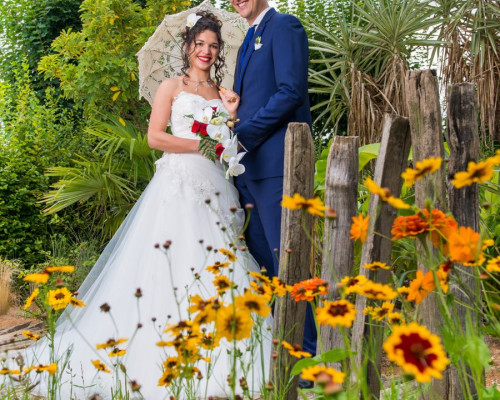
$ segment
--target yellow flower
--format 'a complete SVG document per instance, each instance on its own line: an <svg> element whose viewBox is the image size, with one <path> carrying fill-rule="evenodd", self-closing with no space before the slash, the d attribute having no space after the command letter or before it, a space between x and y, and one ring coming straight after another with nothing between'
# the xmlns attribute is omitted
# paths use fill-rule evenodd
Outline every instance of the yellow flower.
<svg viewBox="0 0 500 400"><path fill-rule="evenodd" d="M449 275L454 265L453 261L447 260L439 265L436 274L441 287L443 293L447 293L449 289L448 280L449 282Z"/></svg>
<svg viewBox="0 0 500 400"><path fill-rule="evenodd" d="M39 289L37 288L35 288L29 297L26 301L26 302L23 308L24 310L28 309L31 305L33 301L39 294Z"/></svg>
<svg viewBox="0 0 500 400"><path fill-rule="evenodd" d="M75 267L73 266L48 266L43 270L47 273L59 272L66 273L73 273L75 269Z"/></svg>
<svg viewBox="0 0 500 400"><path fill-rule="evenodd" d="M361 295L374 300L382 300L391 301L397 296L397 292L391 287L387 285L382 284L373 282L374 281L367 280L364 284L357 289L356 292Z"/></svg>
<svg viewBox="0 0 500 400"><path fill-rule="evenodd" d="M36 334L26 330L24 330L23 332L22 330L22 335L26 337L31 340L38 341L40 339L40 335Z"/></svg>
<svg viewBox="0 0 500 400"><path fill-rule="evenodd" d="M36 367L37 372L41 372L46 371L51 375L54 375L57 371L58 368L57 363L51 363L53 364L45 365L40 365Z"/></svg>
<svg viewBox="0 0 500 400"><path fill-rule="evenodd" d="M126 352L126 350L115 347L109 354L108 352L109 357L118 357L124 355Z"/></svg>
<svg viewBox="0 0 500 400"><path fill-rule="evenodd" d="M245 339L251 336L253 321L248 313L236 313L232 306L228 306L220 309L217 315L217 323L216 321L217 334L221 337L225 337L228 341Z"/></svg>
<svg viewBox="0 0 500 400"><path fill-rule="evenodd" d="M375 271L376 270L381 269L390 270L388 269L392 268L385 263L376 261L374 262L365 264L362 266L363 268Z"/></svg>
<svg viewBox="0 0 500 400"><path fill-rule="evenodd" d="M86 304L82 301L74 297L71 297L70 300L70 304L74 306L75 307L86 307Z"/></svg>
<svg viewBox="0 0 500 400"><path fill-rule="evenodd" d="M369 216L364 218L362 213L358 213L360 214L356 218L356 216L352 217L353 223L351 226L350 232L351 234L350 239L360 240L362 244L366 241L369 224Z"/></svg>
<svg viewBox="0 0 500 400"><path fill-rule="evenodd" d="M219 251L222 254L227 257L230 262L234 262L238 259L237 258L234 253L229 250L222 248L220 248Z"/></svg>
<svg viewBox="0 0 500 400"><path fill-rule="evenodd" d="M316 365L310 367L304 368L301 373L301 378L305 380L315 381L321 374L326 374L330 377L333 382L338 383L343 383L345 378L345 373L335 370L334 368Z"/></svg>
<svg viewBox="0 0 500 400"><path fill-rule="evenodd" d="M433 334L426 328L415 323L408 324L410 325L393 326L393 332L384 343L383 347L390 361L397 363L406 373L414 375L417 381L421 383L429 382L432 377L442 379L442 374L449 362L446 356L439 337Z"/></svg>
<svg viewBox="0 0 500 400"><path fill-rule="evenodd" d="M402 324L406 321L405 320L401 314L402 313L394 312L390 312L388 316L388 320L389 324L393 325L396 324Z"/></svg>
<svg viewBox="0 0 500 400"><path fill-rule="evenodd" d="M270 290L271 288L272 293L278 297L280 297L284 296L292 290L292 286L288 285L284 282L278 277L274 276L270 285Z"/></svg>
<svg viewBox="0 0 500 400"><path fill-rule="evenodd" d="M394 304L389 302L382 302L384 303L380 307L376 307L370 312L370 316L375 320L379 320L380 321L382 320L392 312L394 308Z"/></svg>
<svg viewBox="0 0 500 400"><path fill-rule="evenodd" d="M206 270L214 274L218 274L222 269L228 267L229 265L229 263L228 262L222 263L218 261L217 260L214 264L206 267Z"/></svg>
<svg viewBox="0 0 500 400"><path fill-rule="evenodd" d="M262 296L256 294L248 291L243 295L237 296L235 299L235 306L238 312L251 313L255 313L263 317L267 317L270 313L271 309L268 304L269 298Z"/></svg>
<svg viewBox="0 0 500 400"><path fill-rule="evenodd" d="M417 271L417 275L415 279L410 283L409 288L409 294L407 298L408 301L415 301L417 304L422 302L435 288L434 279L432 271L428 271L425 275L422 271Z"/></svg>
<svg viewBox="0 0 500 400"><path fill-rule="evenodd" d="M379 187L371 178L367 178L363 183L372 194L379 195L380 199L385 202L389 203L393 207L399 209L409 209L411 208L409 204L405 203L402 199L392 196L389 190L384 188Z"/></svg>
<svg viewBox="0 0 500 400"><path fill-rule="evenodd" d="M333 327L342 326L350 328L356 316L355 306L351 303L345 300L339 300L337 301L324 301L323 306L316 309L317 320L320 325L329 325Z"/></svg>
<svg viewBox="0 0 500 400"><path fill-rule="evenodd" d="M457 172L451 182L455 188L459 189L463 187L472 185L474 183L481 183L489 180L493 177L494 171L494 164L490 160L486 160L478 163L471 161L468 164L467 171Z"/></svg>
<svg viewBox="0 0 500 400"><path fill-rule="evenodd" d="M112 371L108 369L106 365L99 360L91 360L92 363L95 368L99 371L106 372L106 373L110 373Z"/></svg>
<svg viewBox="0 0 500 400"><path fill-rule="evenodd" d="M213 283L214 285L217 289L218 293L222 295L223 294L229 289L233 287L234 287L234 285L229 279L227 276L218 276L214 279Z"/></svg>
<svg viewBox="0 0 500 400"><path fill-rule="evenodd" d="M297 358L308 358L312 356L310 353L303 351L300 345L296 345L292 346L292 345L285 341L282 341L281 344L285 349L287 349L290 355Z"/></svg>
<svg viewBox="0 0 500 400"><path fill-rule="evenodd" d="M171 385L172 383L179 375L177 368L165 368L161 377L158 382L158 386L163 386L167 387Z"/></svg>
<svg viewBox="0 0 500 400"><path fill-rule="evenodd" d="M204 349L211 350L219 346L219 339L221 339L213 334L214 333L209 333L205 332L202 337L201 345Z"/></svg>
<svg viewBox="0 0 500 400"><path fill-rule="evenodd" d="M408 297L410 293L410 288L405 286L401 286L403 287L399 287L397 290L398 293L403 299L408 300Z"/></svg>
<svg viewBox="0 0 500 400"><path fill-rule="evenodd" d="M21 371L19 370L11 370L5 367L4 366L1 370L0 368L0 375L21 375Z"/></svg>
<svg viewBox="0 0 500 400"><path fill-rule="evenodd" d="M33 282L37 284L42 284L47 283L47 282L49 278L49 274L45 273L34 273L28 275L23 278L24 281Z"/></svg>
<svg viewBox="0 0 500 400"><path fill-rule="evenodd" d="M129 340L127 339L122 338L117 340L111 338L106 342L101 344L97 344L96 347L96 349L106 349L110 347L115 347L120 344L125 342Z"/></svg>
<svg viewBox="0 0 500 400"><path fill-rule="evenodd" d="M65 287L61 287L63 288L48 291L48 304L55 310L63 309L70 303L72 296L71 292Z"/></svg>
<svg viewBox="0 0 500 400"><path fill-rule="evenodd" d="M299 282L293 285L291 292L291 295L297 302L301 300L311 301L317 296L328 294L329 284L327 281L317 277L315 277L310 279Z"/></svg>
<svg viewBox="0 0 500 400"><path fill-rule="evenodd" d="M500 272L500 256L496 256L498 257L489 260L486 267L487 271L491 273L495 273Z"/></svg>
<svg viewBox="0 0 500 400"><path fill-rule="evenodd" d="M408 168L401 175L402 178L405 179L405 183L407 187L411 187L415 181L422 179L426 175L435 172L440 169L442 162L442 158L430 158L419 161L416 162L416 169Z"/></svg>
<svg viewBox="0 0 500 400"><path fill-rule="evenodd" d="M281 202L282 207L287 208L293 210L302 209L312 215L320 216L324 216L324 211L328 208L324 206L322 200L318 197L311 199L306 199L297 193L292 197L285 195L283 197L282 204Z"/></svg>
<svg viewBox="0 0 500 400"><path fill-rule="evenodd" d="M365 282L366 284L367 280L366 276L362 275L359 275L355 277L351 277L347 276L342 279L339 285L340 287L344 287L344 291L345 295L347 295L351 293L356 293L360 286L361 287Z"/></svg>

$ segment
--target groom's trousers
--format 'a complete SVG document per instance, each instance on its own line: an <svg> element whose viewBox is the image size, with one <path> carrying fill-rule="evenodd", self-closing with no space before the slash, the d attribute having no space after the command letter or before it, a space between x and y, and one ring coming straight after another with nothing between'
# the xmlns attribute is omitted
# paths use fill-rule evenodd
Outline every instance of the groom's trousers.
<svg viewBox="0 0 500 400"><path fill-rule="evenodd" d="M279 276L279 256L281 225L281 202L283 194L283 177L275 177L260 179L245 179L244 173L235 179L235 183L240 195L240 202L242 207L248 204L253 205L247 230L245 234L247 246L259 265L266 268L270 277ZM317 334L311 306L308 304L306 313L303 349L312 354L316 354Z"/></svg>

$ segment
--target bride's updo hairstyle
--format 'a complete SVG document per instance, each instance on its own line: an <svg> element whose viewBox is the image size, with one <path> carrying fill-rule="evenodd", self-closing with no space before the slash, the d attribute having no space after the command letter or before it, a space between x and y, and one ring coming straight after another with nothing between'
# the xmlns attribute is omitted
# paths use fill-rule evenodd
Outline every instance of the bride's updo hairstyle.
<svg viewBox="0 0 500 400"><path fill-rule="evenodd" d="M192 44L195 42L197 36L204 31L207 30L214 32L217 37L219 48L219 54L214 64L215 72L215 78L217 85L220 85L222 78L222 69L225 64L225 59L223 55L224 44L221 33L222 23L214 14L207 12L201 11L196 13L197 16L201 16L192 27L186 27L185 31L182 33L183 45L183 49L190 49ZM182 52L183 66L181 71L185 76L189 77L187 71L190 67L189 60L190 55L187 50Z"/></svg>

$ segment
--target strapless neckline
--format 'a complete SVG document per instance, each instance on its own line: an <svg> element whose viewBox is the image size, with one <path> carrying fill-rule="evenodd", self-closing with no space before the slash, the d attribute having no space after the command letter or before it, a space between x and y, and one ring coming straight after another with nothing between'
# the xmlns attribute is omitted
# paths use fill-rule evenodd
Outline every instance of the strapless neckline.
<svg viewBox="0 0 500 400"><path fill-rule="evenodd" d="M189 95L197 97L202 99L206 102L209 103L213 101L217 101L222 103L222 100L218 98L211 99L207 99L201 95L199 94L189 92L182 90L173 98L172 104L182 95Z"/></svg>

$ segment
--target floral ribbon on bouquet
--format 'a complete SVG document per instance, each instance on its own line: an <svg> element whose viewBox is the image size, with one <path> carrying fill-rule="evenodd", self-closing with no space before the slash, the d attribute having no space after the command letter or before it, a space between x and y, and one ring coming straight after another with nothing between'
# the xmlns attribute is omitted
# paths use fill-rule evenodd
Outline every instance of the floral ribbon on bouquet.
<svg viewBox="0 0 500 400"><path fill-rule="evenodd" d="M215 107L208 106L200 110L198 110L193 114L185 116L194 120L191 128L191 132L197 134L200 138L200 142L198 148L202 155L214 162L218 159L223 165L226 172L226 178L230 176L238 176L245 172L245 167L240 162L246 152L242 152L238 153L238 144L237 135L232 130L234 124L229 115Z"/></svg>

